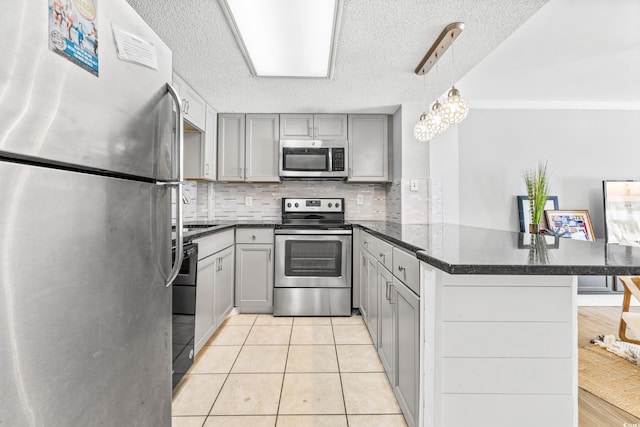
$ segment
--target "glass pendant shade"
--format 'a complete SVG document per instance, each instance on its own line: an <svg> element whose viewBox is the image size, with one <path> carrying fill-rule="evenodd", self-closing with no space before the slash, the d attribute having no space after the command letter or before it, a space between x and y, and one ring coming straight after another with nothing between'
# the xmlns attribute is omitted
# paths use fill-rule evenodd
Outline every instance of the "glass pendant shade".
<svg viewBox="0 0 640 427"><path fill-rule="evenodd" d="M457 124L463 121L466 117L469 111L468 103L461 97L458 90L453 85L448 94L448 98L443 103L440 112L442 119L449 124Z"/></svg>
<svg viewBox="0 0 640 427"><path fill-rule="evenodd" d="M449 127L449 123L444 121L441 115L441 105L437 100L432 108L432 110L427 116L425 120L426 124L427 130L434 135L440 133L444 131Z"/></svg>
<svg viewBox="0 0 640 427"><path fill-rule="evenodd" d="M414 135L416 139L420 142L427 142L431 140L433 136L433 134L429 132L427 126L426 122L427 114L423 113L414 128Z"/></svg>

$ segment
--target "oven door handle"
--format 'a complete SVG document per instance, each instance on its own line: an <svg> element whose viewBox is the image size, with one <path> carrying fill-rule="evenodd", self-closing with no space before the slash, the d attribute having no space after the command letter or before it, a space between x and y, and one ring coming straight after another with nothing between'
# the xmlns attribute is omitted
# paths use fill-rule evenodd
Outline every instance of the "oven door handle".
<svg viewBox="0 0 640 427"><path fill-rule="evenodd" d="M277 235L351 235L353 234L352 230L348 229L326 229L322 230L318 229L305 229L307 230L299 229L275 229L274 233Z"/></svg>

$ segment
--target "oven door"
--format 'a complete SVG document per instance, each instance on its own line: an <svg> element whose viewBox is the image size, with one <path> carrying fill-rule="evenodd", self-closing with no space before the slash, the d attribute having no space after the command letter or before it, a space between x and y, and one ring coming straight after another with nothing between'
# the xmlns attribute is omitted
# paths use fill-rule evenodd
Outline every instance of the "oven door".
<svg viewBox="0 0 640 427"><path fill-rule="evenodd" d="M275 235L275 287L317 288L336 287L351 287L351 253L352 235L295 234L297 235Z"/></svg>

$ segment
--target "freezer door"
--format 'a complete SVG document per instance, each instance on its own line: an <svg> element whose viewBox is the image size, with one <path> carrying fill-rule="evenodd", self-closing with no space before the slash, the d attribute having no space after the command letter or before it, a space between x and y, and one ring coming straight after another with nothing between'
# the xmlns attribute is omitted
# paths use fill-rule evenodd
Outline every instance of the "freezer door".
<svg viewBox="0 0 640 427"><path fill-rule="evenodd" d="M172 53L162 41L135 12L125 0L107 0L98 3L99 45L98 49L99 69L98 77L83 69L48 48L49 21L54 19L45 2L23 1L3 2L0 18L0 36L2 40L12 40L3 51L0 72L0 153L18 156L29 156L48 161L65 163L163 180L170 178L170 158L172 139L172 103L164 85L172 80ZM118 59L112 31L112 23L156 45L158 60L158 70Z"/></svg>
<svg viewBox="0 0 640 427"><path fill-rule="evenodd" d="M171 421L171 288L165 287L164 280L169 273L171 260L170 189L145 183L10 163L0 161L0 330L0 382L3 390L0 408L0 424L10 426L42 425L51 426L169 426Z"/></svg>

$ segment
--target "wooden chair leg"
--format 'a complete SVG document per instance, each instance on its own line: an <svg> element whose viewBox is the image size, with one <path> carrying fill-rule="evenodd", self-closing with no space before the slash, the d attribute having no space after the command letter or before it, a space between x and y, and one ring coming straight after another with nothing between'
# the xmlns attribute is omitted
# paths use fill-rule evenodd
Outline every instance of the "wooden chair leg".
<svg viewBox="0 0 640 427"><path fill-rule="evenodd" d="M619 326L619 336L620 340L631 343L636 344L640 344L640 340L635 340L627 337L626 334L627 325L625 321L622 316L625 312L629 312L630 304L631 297L632 295L625 282L621 276L620 280L624 287L624 292L623 299L622 308Z"/></svg>

